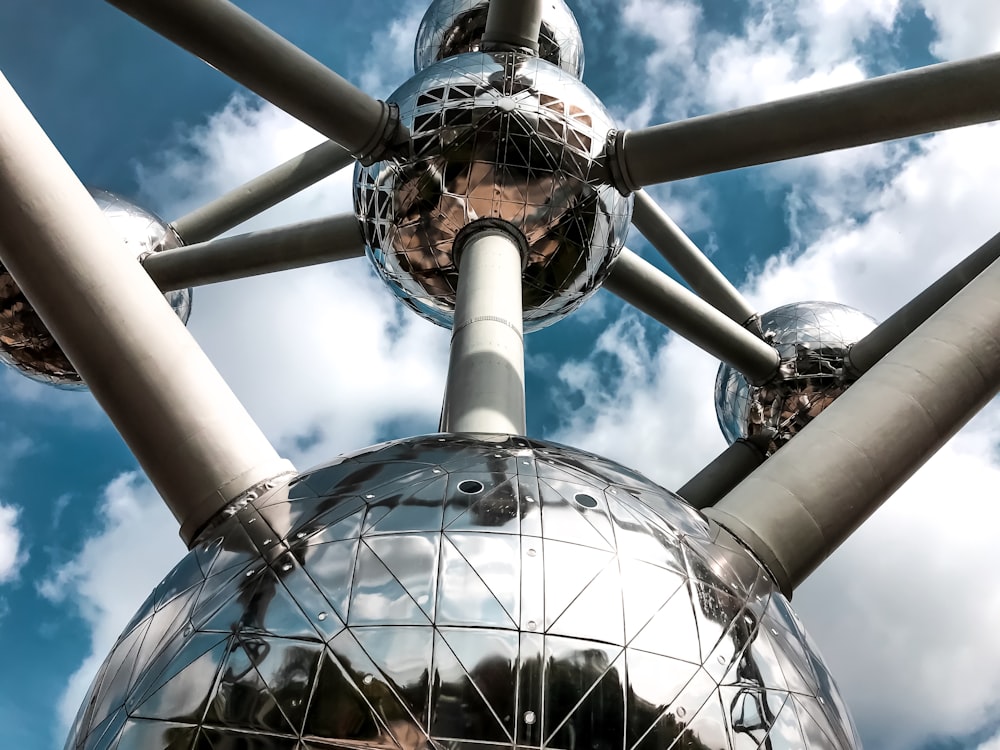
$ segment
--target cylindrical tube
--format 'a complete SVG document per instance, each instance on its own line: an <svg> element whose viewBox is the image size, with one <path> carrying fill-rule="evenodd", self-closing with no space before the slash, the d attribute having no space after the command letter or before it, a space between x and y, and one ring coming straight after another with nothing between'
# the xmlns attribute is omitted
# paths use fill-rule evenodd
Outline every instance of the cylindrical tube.
<svg viewBox="0 0 1000 750"><path fill-rule="evenodd" d="M338 143L327 141L295 157L174 221L171 226L185 244L194 244L210 240L272 207L354 162L354 157Z"/></svg>
<svg viewBox="0 0 1000 750"><path fill-rule="evenodd" d="M351 213L329 218L187 246L148 255L142 261L143 267L162 291L191 287L364 256L365 244L357 218Z"/></svg>
<svg viewBox="0 0 1000 750"><path fill-rule="evenodd" d="M491 0L489 7L483 41L484 47L496 46L529 49L537 54L539 47L539 35L541 27L543 0Z"/></svg>
<svg viewBox="0 0 1000 750"><path fill-rule="evenodd" d="M140 264L119 249L121 241L88 193L6 81L0 75L0 255L9 271L105 411L181 525L183 538L190 543L198 529L231 500L263 481L292 470L291 464L279 456L161 295Z"/></svg>
<svg viewBox="0 0 1000 750"><path fill-rule="evenodd" d="M1000 260L992 265L868 371L837 400L716 505L704 512L747 544L768 567L785 593L789 594L938 449L1000 390Z"/></svg>
<svg viewBox="0 0 1000 750"><path fill-rule="evenodd" d="M459 262L459 278L449 366L441 427L442 431L523 435L526 431L522 294L522 255L520 245L504 230L484 229L471 235L462 247Z"/></svg>
<svg viewBox="0 0 1000 750"><path fill-rule="evenodd" d="M742 373L753 383L764 383L777 373L780 357L775 349L634 253L626 249L619 255L605 284L607 289Z"/></svg>
<svg viewBox="0 0 1000 750"><path fill-rule="evenodd" d="M753 471L759 467L766 459L766 452L749 439L739 439L731 445L676 492L693 507L700 509L711 507L735 487Z"/></svg>

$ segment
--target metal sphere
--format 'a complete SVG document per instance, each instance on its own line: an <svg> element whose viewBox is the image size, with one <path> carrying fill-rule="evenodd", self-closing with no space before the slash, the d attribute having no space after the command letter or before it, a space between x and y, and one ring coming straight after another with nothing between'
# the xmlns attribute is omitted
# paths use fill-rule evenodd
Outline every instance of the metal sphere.
<svg viewBox="0 0 1000 750"><path fill-rule="evenodd" d="M452 244L462 228L480 218L502 219L522 231L529 245L523 277L524 324L527 331L539 329L570 313L599 288L626 239L633 202L600 180L599 161L613 121L602 104L581 82L547 62L517 53L470 53L439 62L414 77L389 98L399 105L401 118L412 134L413 158L356 167L355 205L375 268L397 296L424 317L448 327L452 320L458 276Z"/></svg>
<svg viewBox="0 0 1000 750"><path fill-rule="evenodd" d="M480 51L480 45L485 31L489 0L435 0L425 14L418 29L414 55L414 68L418 73L440 60L468 52ZM582 78L585 60L582 33L572 12L563 0L548 0L544 3L539 41L539 57L556 65L577 78Z"/></svg>
<svg viewBox="0 0 1000 750"><path fill-rule="evenodd" d="M85 388L81 378L27 300L6 268L0 263L0 360L33 380L63 389L72 390ZM110 192L97 189L88 189L97 204L124 241L124 248L134 257L140 258L150 253L176 247L180 244L174 232L158 217ZM180 319L186 324L190 316L192 296L191 289L168 292L165 297Z"/></svg>
<svg viewBox="0 0 1000 750"><path fill-rule="evenodd" d="M690 748L848 749L861 745L832 679L802 626L763 568L738 543L674 495L618 464L565 447L521 438L478 439L435 435L379 445L302 475L288 486L248 498L209 531L159 585L126 628L93 683L70 736L68 750L383 748L596 748L603 750Z"/></svg>
<svg viewBox="0 0 1000 750"><path fill-rule="evenodd" d="M776 380L762 386L752 386L743 375L727 364L720 366L716 379L715 398L717 418L725 436L730 443L761 434L768 454L773 453L844 392L850 384L844 372L844 358L848 348L873 330L878 323L866 314L841 304L824 302L805 302L782 306L761 316L765 337L779 352L781 359L780 375Z"/></svg>

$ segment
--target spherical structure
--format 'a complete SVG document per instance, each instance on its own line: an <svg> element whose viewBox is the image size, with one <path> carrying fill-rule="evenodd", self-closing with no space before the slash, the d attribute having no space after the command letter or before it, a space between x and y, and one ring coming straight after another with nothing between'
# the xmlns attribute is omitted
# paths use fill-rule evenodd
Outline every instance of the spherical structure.
<svg viewBox="0 0 1000 750"><path fill-rule="evenodd" d="M0 362L4 362L31 379L64 389L80 389L84 387L82 380L27 300L6 268L0 263ZM176 236L163 221L151 213L107 191L90 188L90 193L124 241L124 248L134 257L143 257L149 253L176 247L180 244ZM190 315L192 294L190 289L168 292L165 297L180 319L186 323Z"/></svg>
<svg viewBox="0 0 1000 750"><path fill-rule="evenodd" d="M524 329L534 331L569 313L600 287L623 244L631 217L631 200L599 180L599 160L613 122L601 103L582 83L549 63L517 53L471 53L443 60L414 77L389 98L399 105L401 118L412 134L413 158L356 168L355 207L364 229L369 255L383 279L404 302L432 321L448 327L453 315L458 274L452 245L460 230L478 219L503 219L524 233L528 246L523 277Z"/></svg>
<svg viewBox="0 0 1000 750"><path fill-rule="evenodd" d="M489 0L435 0L425 14L418 29L413 65L418 73L438 61L464 53L479 51L486 26ZM578 79L582 78L584 67L584 50L581 32L575 17L563 0L546 0L542 12L542 24L539 39L539 57L561 68Z"/></svg>
<svg viewBox="0 0 1000 750"><path fill-rule="evenodd" d="M803 302L780 307L760 316L766 339L779 351L782 360L778 379L762 386L752 386L743 375L727 364L721 365L717 375L715 390L716 413L721 429L729 442L757 435L766 435L768 439L766 450L769 454L777 450L846 390L850 383L844 371L844 358L848 348L873 330L877 324L875 320L863 313L841 304L824 302Z"/></svg>
<svg viewBox="0 0 1000 750"><path fill-rule="evenodd" d="M833 681L798 620L763 568L731 537L667 491L617 464L562 446L519 438L474 439L467 436L429 436L398 441L354 454L233 507L158 586L125 630L95 680L67 743L70 750L148 750L154 748L542 748L649 749L684 748L856 748L858 738Z"/></svg>

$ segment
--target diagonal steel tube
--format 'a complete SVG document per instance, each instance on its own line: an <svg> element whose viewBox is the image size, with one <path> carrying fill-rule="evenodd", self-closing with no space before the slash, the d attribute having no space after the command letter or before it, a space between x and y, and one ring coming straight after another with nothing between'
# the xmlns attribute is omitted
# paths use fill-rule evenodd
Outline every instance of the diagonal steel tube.
<svg viewBox="0 0 1000 750"><path fill-rule="evenodd" d="M1000 53L963 61L944 63L868 80L863 82L750 107L617 134L610 145L609 166L617 187L624 192L659 183L874 143L1000 119Z"/></svg>
<svg viewBox="0 0 1000 750"><path fill-rule="evenodd" d="M485 30L482 41L484 49L497 48L510 48L525 49L537 54L539 49L539 37L541 26L543 0L490 0Z"/></svg>
<svg viewBox="0 0 1000 750"><path fill-rule="evenodd" d="M736 368L754 383L765 383L778 372L779 356L775 349L631 251L624 249L616 261L604 286L610 291L714 356Z"/></svg>
<svg viewBox="0 0 1000 750"><path fill-rule="evenodd" d="M352 164L354 159L350 152L332 141L327 141L299 155L234 189L215 200L174 221L171 226L185 244L193 244L208 241L218 236L318 182L333 173Z"/></svg>
<svg viewBox="0 0 1000 750"><path fill-rule="evenodd" d="M377 161L386 150L405 143L406 136L391 106L368 95L227 0L106 0L111 4L198 57L347 149L359 159L369 162Z"/></svg>
<svg viewBox="0 0 1000 750"><path fill-rule="evenodd" d="M701 297L740 325L752 324L757 318L756 311L710 260L696 246L644 190L635 192L632 223L662 256L690 286Z"/></svg>
<svg viewBox="0 0 1000 750"><path fill-rule="evenodd" d="M137 262L122 249L120 237L7 82L0 75L0 252L3 262L117 429L180 524L182 537L190 544L199 529L227 504L254 487L294 468L279 456Z"/></svg>
<svg viewBox="0 0 1000 750"><path fill-rule="evenodd" d="M187 246L148 255L141 262L158 288L165 291L209 284L364 256L365 244L358 219L352 214L343 214L334 217Z"/></svg>
<svg viewBox="0 0 1000 750"><path fill-rule="evenodd" d="M705 513L747 544L767 566L787 595L863 523L886 499L1000 390L1000 260L994 263L860 378L850 389L724 498Z"/></svg>
<svg viewBox="0 0 1000 750"><path fill-rule="evenodd" d="M998 234L944 275L937 281L908 303L850 349L846 359L847 371L857 377L869 369L995 261L1000 257L1000 234Z"/></svg>
<svg viewBox="0 0 1000 750"><path fill-rule="evenodd" d="M702 510L712 506L735 487L766 460L766 449L769 436L760 434L747 438L737 440L715 458L703 469L676 491L691 506Z"/></svg>

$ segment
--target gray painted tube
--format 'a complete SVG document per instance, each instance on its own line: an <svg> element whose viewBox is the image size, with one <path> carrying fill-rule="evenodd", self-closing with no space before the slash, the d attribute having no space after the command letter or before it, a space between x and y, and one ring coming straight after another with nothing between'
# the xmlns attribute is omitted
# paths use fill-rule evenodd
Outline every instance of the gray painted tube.
<svg viewBox="0 0 1000 750"><path fill-rule="evenodd" d="M1000 119L1000 53L962 61L944 63L876 78L863 82L759 105L619 134L618 165L624 189L634 190L643 186L901 138Z"/></svg>
<svg viewBox="0 0 1000 750"><path fill-rule="evenodd" d="M165 291L203 285L359 257L365 254L365 245L358 219L352 214L343 214L334 217L187 246L149 255L141 263L159 289Z"/></svg>
<svg viewBox="0 0 1000 750"><path fill-rule="evenodd" d="M449 366L441 424L441 431L522 435L526 433L522 293L522 263L521 248L505 231L484 230L471 236L462 247L459 270L459 278Z"/></svg>
<svg viewBox="0 0 1000 750"><path fill-rule="evenodd" d="M1000 391L1000 260L994 263L882 359L799 434L706 513L749 546L769 569L787 595L846 540L874 511L983 406Z"/></svg>
<svg viewBox="0 0 1000 750"><path fill-rule="evenodd" d="M957 265L852 347L847 356L846 366L856 377L864 373L896 346L908 335L957 294L969 283L1000 257L1000 234L998 234Z"/></svg>
<svg viewBox="0 0 1000 750"><path fill-rule="evenodd" d="M338 143L327 141L299 155L174 221L171 226L185 244L194 244L208 241L252 218L354 162L354 157Z"/></svg>
<svg viewBox="0 0 1000 750"><path fill-rule="evenodd" d="M751 440L742 439L736 441L678 490L678 494L693 507L700 509L711 507L716 503L763 463L766 458L765 451Z"/></svg>
<svg viewBox="0 0 1000 750"><path fill-rule="evenodd" d="M272 103L346 148L360 159L376 153L385 142L398 140L402 133L385 133L392 120L388 105L368 95L227 0L106 0L111 4L203 60Z"/></svg>
<svg viewBox="0 0 1000 750"><path fill-rule="evenodd" d="M106 413L181 526L181 537L190 544L196 532L227 503L264 481L294 469L278 455L139 264L121 249L121 239L7 82L0 75L0 257Z"/></svg>
<svg viewBox="0 0 1000 750"><path fill-rule="evenodd" d="M491 0L489 7L483 41L485 47L495 46L528 49L537 54L539 47L543 0Z"/></svg>
<svg viewBox="0 0 1000 750"><path fill-rule="evenodd" d="M632 223L698 295L742 326L755 317L756 311L719 270L697 247L644 190L635 192Z"/></svg>
<svg viewBox="0 0 1000 750"><path fill-rule="evenodd" d="M617 259L605 284L605 288L719 359L733 366L755 383L764 383L776 374L779 366L779 355L775 349L631 251L624 249Z"/></svg>

